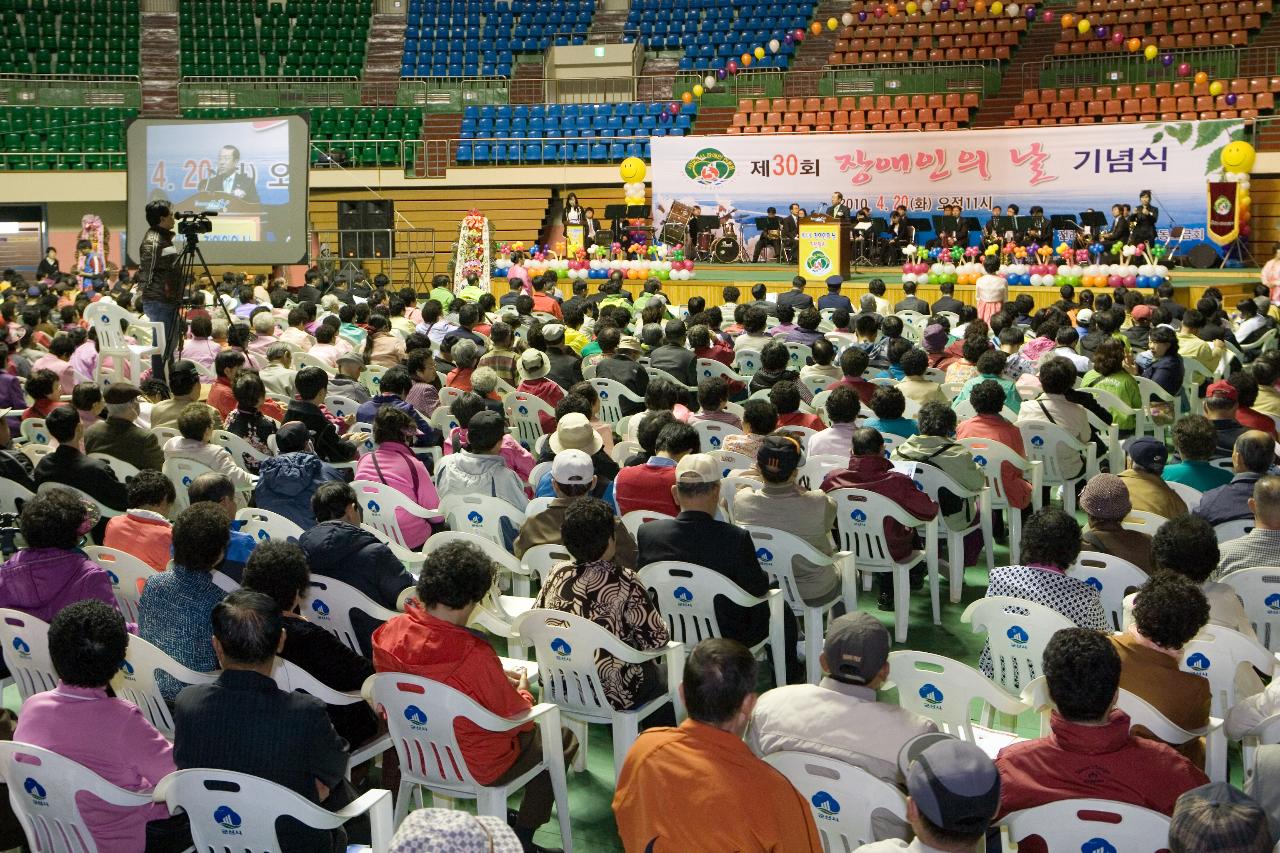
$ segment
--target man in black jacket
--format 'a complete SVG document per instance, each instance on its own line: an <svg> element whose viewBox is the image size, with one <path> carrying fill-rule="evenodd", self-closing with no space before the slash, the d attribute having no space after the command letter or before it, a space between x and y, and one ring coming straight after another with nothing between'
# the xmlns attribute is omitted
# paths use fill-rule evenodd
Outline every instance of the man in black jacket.
<svg viewBox="0 0 1280 853"><path fill-rule="evenodd" d="M797 311L814 306L812 297L805 292L806 280L799 275L792 278L792 290L778 295L777 306L790 306Z"/></svg>
<svg viewBox="0 0 1280 853"><path fill-rule="evenodd" d="M83 442L83 426L77 411L71 405L61 405L50 411L45 420L47 430L58 445L53 452L41 459L35 469L34 483L38 487L47 481L75 487L110 509L122 512L128 508L126 487L103 461L86 456L79 448ZM107 520L103 517L95 528L95 540L100 542Z"/></svg>
<svg viewBox="0 0 1280 853"><path fill-rule="evenodd" d="M679 320L670 320L665 324L663 344L650 352L650 367L667 372L679 382L687 386L697 386L697 367L695 354L685 346L686 332L684 323Z"/></svg>
<svg viewBox="0 0 1280 853"><path fill-rule="evenodd" d="M634 360L642 354L642 347L636 338L629 336L623 337L617 328L609 326L601 329L597 337L603 357L595 364L595 378L610 379L618 382L641 399L639 403L623 398L620 403L621 414L630 415L643 411L645 407L643 400L649 385L649 376L643 365Z"/></svg>
<svg viewBox="0 0 1280 853"><path fill-rule="evenodd" d="M243 773L272 781L325 808L336 811L353 801L354 791L344 778L348 760L348 745L334 730L322 701L300 692L280 690L271 677L275 657L285 643L283 620L275 600L259 592L239 589L214 606L211 617L214 648L222 670L214 683L189 686L179 694L175 707L174 761L179 769L206 768ZM345 851L347 832L312 829L287 816L277 823L278 838L284 850ZM242 818L225 805L212 814L202 814L200 820L212 818L228 828L238 826Z"/></svg>
<svg viewBox="0 0 1280 853"><path fill-rule="evenodd" d="M19 409L0 409L0 477L14 482L26 489L34 492L36 487L33 478L33 465L25 454L13 449L11 432L7 416L11 414L20 413Z"/></svg>
<svg viewBox="0 0 1280 853"><path fill-rule="evenodd" d="M320 409L327 394L328 374L320 367L303 367L295 377L295 389L299 398L291 401L285 413L284 422L301 421L314 435L314 445L317 454L326 463L353 461L357 455L357 447L353 442L340 437L336 428Z"/></svg>
<svg viewBox="0 0 1280 853"><path fill-rule="evenodd" d="M932 311L934 314L941 313L951 313L959 315L964 303L954 298L954 284L945 282L939 285L940 298L932 305Z"/></svg>
<svg viewBox="0 0 1280 853"><path fill-rule="evenodd" d="M142 310L150 321L163 323L166 344L162 353L152 357L153 378L165 379L165 370L178 339L178 311L182 296L182 284L178 262L179 254L173 243L175 219L169 201L153 200L146 205L145 216L149 227L139 248L140 269L138 278L142 285Z"/></svg>
<svg viewBox="0 0 1280 853"><path fill-rule="evenodd" d="M684 456L676 466L675 498L682 512L674 519L649 522L638 528L638 564L642 567L660 561L676 561L696 564L721 574L752 596L763 597L769 590L769 580L759 564L751 535L743 528L715 519L720 496L721 468L712 456L698 453ZM726 638L738 640L750 648L765 639L769 631L769 610L766 603L744 608L718 599L714 605L717 620ZM784 607L785 656L789 682L804 678L803 668L799 666L795 649L796 625L790 610Z"/></svg>

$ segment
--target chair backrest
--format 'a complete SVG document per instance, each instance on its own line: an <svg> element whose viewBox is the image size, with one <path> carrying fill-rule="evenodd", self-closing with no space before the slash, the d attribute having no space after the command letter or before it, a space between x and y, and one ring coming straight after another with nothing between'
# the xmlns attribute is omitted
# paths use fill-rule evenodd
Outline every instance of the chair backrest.
<svg viewBox="0 0 1280 853"><path fill-rule="evenodd" d="M633 440L623 440L616 442L610 456L613 461L620 465L629 457L642 449L639 443Z"/></svg>
<svg viewBox="0 0 1280 853"><path fill-rule="evenodd" d="M1100 552L1082 551L1076 561L1067 572L1069 576L1080 580L1098 591L1104 611L1108 614L1112 629L1118 632L1123 629L1123 600L1128 593L1144 585L1148 579L1148 575L1138 567L1123 558Z"/></svg>
<svg viewBox="0 0 1280 853"><path fill-rule="evenodd" d="M713 359L699 358L697 362L697 375L700 381L710 378L719 377L729 382L740 382L745 384L749 377L737 373L720 362Z"/></svg>
<svg viewBox="0 0 1280 853"><path fill-rule="evenodd" d="M0 479L0 512L4 513L19 514L24 504L36 495L15 481L7 479Z"/></svg>
<svg viewBox="0 0 1280 853"><path fill-rule="evenodd" d="M806 456L799 470L798 480L803 488L818 489L829 472L845 469L848 463L848 457L835 455L819 455L815 456Z"/></svg>
<svg viewBox="0 0 1280 853"><path fill-rule="evenodd" d="M139 474L139 469L131 463L102 452L96 452L87 454L91 458L104 462L111 470L119 482L125 483ZM44 451L44 445L39 448Z"/></svg>
<svg viewBox="0 0 1280 853"><path fill-rule="evenodd" d="M898 705L936 722L941 731L971 742L975 739L972 723L972 706L975 700L1002 712L1017 715L1028 708L1021 701L1001 691L980 671L958 661L939 655L920 651L905 650L892 652L889 656L890 673L887 681L898 688Z"/></svg>
<svg viewBox="0 0 1280 853"><path fill-rule="evenodd" d="M73 493L81 500L94 504L102 518L110 518L124 514L123 511L113 509L107 506L88 493L72 485L47 480L38 486L36 494L43 494L55 490L65 490Z"/></svg>
<svg viewBox="0 0 1280 853"><path fill-rule="evenodd" d="M627 512L622 517L622 522L634 540L637 538L640 526L650 521L668 520L674 517L653 511L644 509Z"/></svg>
<svg viewBox="0 0 1280 853"><path fill-rule="evenodd" d="M553 465L553 461L538 462L531 470L526 482L536 491L537 487L543 476L549 473ZM526 515L531 514L526 511Z"/></svg>
<svg viewBox="0 0 1280 853"><path fill-rule="evenodd" d="M461 426L460 422L452 413L451 408L440 406L439 405L428 419L432 426L441 431L446 441L448 441L453 429Z"/></svg>
<svg viewBox="0 0 1280 853"><path fill-rule="evenodd" d="M334 634L356 653L361 653L360 644L352 624L351 611L357 610L375 619L386 621L398 615L395 611L384 608L349 585L327 577L312 574L308 590L301 601L301 612L312 622Z"/></svg>
<svg viewBox="0 0 1280 853"><path fill-rule="evenodd" d="M643 406L644 399L632 392L621 383L615 380L604 378L594 378L589 381L595 390L600 401L600 420L611 425L617 424L623 418L622 404L624 400Z"/></svg>
<svg viewBox="0 0 1280 853"><path fill-rule="evenodd" d="M554 418L554 409L541 399L532 394L516 391L503 398L503 402L509 424L515 428L517 439L531 448L543 432L539 415L544 413Z"/></svg>
<svg viewBox="0 0 1280 853"><path fill-rule="evenodd" d="M422 779L429 785L455 789L473 787L477 785L464 760L455 732L454 719L461 717L475 721L489 715L484 708L464 694L440 682L398 673L384 673L373 676L372 690L373 704L384 711L388 727L404 774L411 778Z"/></svg>
<svg viewBox="0 0 1280 853"><path fill-rule="evenodd" d="M1048 607L1026 600L1005 596L992 596L976 600L966 608L961 618L962 622L971 624L975 633L985 631L994 673L992 680L1012 695L1018 695L1022 687L1041 675L1041 667L1045 647L1053 634L1061 629L1074 627L1074 623L1064 615Z"/></svg>
<svg viewBox="0 0 1280 853"><path fill-rule="evenodd" d="M383 483L360 480L351 483L362 510L362 524L381 532L399 545L407 544L400 527L397 510L402 510L421 517L424 509L398 490Z"/></svg>
<svg viewBox="0 0 1280 853"><path fill-rule="evenodd" d="M237 511L236 520L240 522L240 532L252 536L258 541L270 541L297 542L304 532L295 522L273 511L255 508L248 508Z"/></svg>
<svg viewBox="0 0 1280 853"><path fill-rule="evenodd" d="M756 373L760 368L760 352L752 349L742 349L735 352L735 364L738 374L743 377L748 379Z"/></svg>
<svg viewBox="0 0 1280 853"><path fill-rule="evenodd" d="M336 368L318 357L306 352L299 352L292 355L292 363L296 369L300 369L311 366L318 367L322 369L331 376L336 373Z"/></svg>
<svg viewBox="0 0 1280 853"><path fill-rule="evenodd" d="M1232 572L1222 577L1221 581L1232 587L1241 598L1247 616L1258 638L1267 649L1273 653L1280 652L1280 567L1257 567Z"/></svg>
<svg viewBox="0 0 1280 853"><path fill-rule="evenodd" d="M141 593L141 587L147 578L156 573L155 569L136 556L120 550L103 546L86 545L82 549L86 555L105 571L111 583L116 602L126 621L135 623L138 619L138 604Z"/></svg>
<svg viewBox="0 0 1280 853"><path fill-rule="evenodd" d="M518 530L525 520L525 513L500 498L482 495L470 495L454 494L442 499L440 508L451 530L474 533L501 545L505 545L504 520L509 530Z"/></svg>
<svg viewBox="0 0 1280 853"><path fill-rule="evenodd" d="M534 546L525 551L521 558L521 564L527 573L538 578L544 586L554 567L568 561L572 561L572 557L562 545L553 543Z"/></svg>
<svg viewBox="0 0 1280 853"><path fill-rule="evenodd" d="M379 365L367 365L360 374L359 379L361 383L371 395L376 396L380 394L381 390L380 385L383 374L386 372L386 368Z"/></svg>
<svg viewBox="0 0 1280 853"><path fill-rule="evenodd" d="M925 523L908 513L892 500L880 494L862 489L849 488L834 490L828 494L836 502L837 512L838 548L853 552L859 570L892 567L894 563L885 533L885 520L891 519L909 527L919 527Z"/></svg>
<svg viewBox="0 0 1280 853"><path fill-rule="evenodd" d="M1153 537L1155 533L1168 519L1154 513L1132 509L1122 522L1122 527L1126 530L1144 533Z"/></svg>
<svg viewBox="0 0 1280 853"><path fill-rule="evenodd" d="M714 600L721 596L740 606L752 606L766 601L747 593L727 578L712 569L690 563L664 561L651 564L640 569L639 580L656 593L656 603L668 624L670 638L691 648L702 640L724 636L715 611Z"/></svg>
<svg viewBox="0 0 1280 853"><path fill-rule="evenodd" d="M156 681L155 672L160 671L185 685L211 683L217 675L198 672L181 665L160 649L138 636L130 635L124 661L112 682L113 690L118 697L136 705L155 728L167 737L172 738L174 731L174 722L169 706Z"/></svg>
<svg viewBox="0 0 1280 853"><path fill-rule="evenodd" d="M172 427L152 427L151 431L157 438L162 447L168 441L173 438L181 437L180 431Z"/></svg>
<svg viewBox="0 0 1280 853"><path fill-rule="evenodd" d="M717 451L721 449L725 437L731 435L742 434L743 430L730 424L714 421L696 421L693 426L699 435L703 451Z"/></svg>
<svg viewBox="0 0 1280 853"><path fill-rule="evenodd" d="M247 440L228 431L215 429L212 435L212 442L226 449L237 466L251 473L250 462L260 463L269 457L269 454L264 453L251 445Z"/></svg>
<svg viewBox="0 0 1280 853"><path fill-rule="evenodd" d="M734 470L745 470L750 468L755 464L755 460L741 453L721 450L703 450L707 454L712 456L721 465L722 476L730 476L730 472Z"/></svg>
<svg viewBox="0 0 1280 853"><path fill-rule="evenodd" d="M776 580L787 602L793 609L802 610L806 605L803 597L800 593L794 570L796 557L801 558L812 566L831 566L834 558L823 553L799 537L784 530L752 525L742 525L750 533L755 548L757 560L763 570Z"/></svg>
<svg viewBox="0 0 1280 853"><path fill-rule="evenodd" d="M1170 487L1178 496L1182 498L1187 507L1188 512L1193 512L1198 506L1203 496L1203 493L1186 484L1172 481L1166 481L1166 485Z"/></svg>
<svg viewBox="0 0 1280 853"><path fill-rule="evenodd" d="M1129 804L1097 799L1066 799L1009 814L1001 822L1014 842L1030 836L1040 836L1046 842L1048 853L1103 853L1107 851L1124 851L1128 853L1154 853L1168 847L1169 818L1158 812Z"/></svg>
<svg viewBox="0 0 1280 853"><path fill-rule="evenodd" d="M176 496L173 507L172 514L175 518L190 505L188 494L188 488L193 481L200 476L207 473L214 473L213 469L197 461L185 458L172 457L165 460L162 470L174 485Z"/></svg>
<svg viewBox="0 0 1280 853"><path fill-rule="evenodd" d="M439 391L439 405L446 407L450 407L467 392L462 389L450 386L444 386Z"/></svg>
<svg viewBox="0 0 1280 853"><path fill-rule="evenodd" d="M462 542L473 546L481 550L503 570L517 574L525 574L520 560L514 556L499 544L488 538L474 533L455 530L447 530L433 534L423 546L422 553L424 557L450 543Z"/></svg>
<svg viewBox="0 0 1280 853"><path fill-rule="evenodd" d="M1023 472L1024 479L1031 480L1035 470L1035 465L1007 446L993 439L977 438L965 438L958 441L969 450L975 462L983 471L992 501L992 507L1005 509L1009 507L1008 497L1004 489L1002 470L1004 464L1008 463Z"/></svg>
<svg viewBox="0 0 1280 853"><path fill-rule="evenodd" d="M1140 726L1146 729L1156 738L1170 744L1179 745L1205 735L1205 729L1187 730L1170 721L1164 714L1145 700L1130 691L1121 688L1118 692L1115 707L1129 715L1131 722L1131 729Z"/></svg>
<svg viewBox="0 0 1280 853"><path fill-rule="evenodd" d="M24 701L34 694L54 689L59 681L52 663L48 647L48 624L37 618L13 609L0 609L0 648L5 663L19 690L20 697Z"/></svg>
<svg viewBox="0 0 1280 853"><path fill-rule="evenodd" d="M344 418L349 415L355 415L359 408L359 403L348 397L338 394L327 394L325 400L325 406L335 417Z"/></svg>
<svg viewBox="0 0 1280 853"><path fill-rule="evenodd" d="M1251 531L1255 525L1254 519L1248 518L1224 522L1214 525L1215 534L1220 545L1221 544L1242 537Z"/></svg>
<svg viewBox="0 0 1280 853"><path fill-rule="evenodd" d="M780 751L763 756L765 761L784 775L810 805L825 851L849 851L874 841L873 814L891 814L906 823L906 798L895 786L877 778L862 769L828 757L793 751Z"/></svg>
<svg viewBox="0 0 1280 853"><path fill-rule="evenodd" d="M118 305L106 302L96 302L86 312L86 318L97 332L98 347L100 351L110 350L121 351L126 350L128 345L124 335L127 326L145 322L140 317L125 310ZM163 340L154 342L156 346L163 346Z"/></svg>
<svg viewBox="0 0 1280 853"><path fill-rule="evenodd" d="M1040 462L1044 467L1044 485L1060 485L1067 481L1059 462L1058 448L1064 446L1080 453L1083 460L1085 452L1084 446L1075 438L1058 425L1044 422L1028 422L1018 424L1029 459Z"/></svg>
<svg viewBox="0 0 1280 853"><path fill-rule="evenodd" d="M30 418L20 421L20 435L27 443L52 446L53 440L47 429L44 419L40 418Z"/></svg>
<svg viewBox="0 0 1280 853"><path fill-rule="evenodd" d="M912 476L918 487L936 503L940 503L940 494L944 490L957 497L970 501L969 508L974 509L976 501L981 498L986 488L985 484L976 491L967 490L961 486L948 474L939 467L923 463L918 463ZM971 525L977 525L980 516L976 510L972 512Z"/></svg>
<svg viewBox="0 0 1280 853"><path fill-rule="evenodd" d="M99 849L77 803L80 794L85 793L118 807L146 808L151 802L151 794L125 790L107 781L79 763L44 748L18 742L0 742L0 775L9 788L9 801L22 826L31 849L41 851L75 851L79 853L95 853Z"/></svg>
<svg viewBox="0 0 1280 853"><path fill-rule="evenodd" d="M1279 664L1275 656L1256 640L1232 629L1210 623L1204 626L1196 636L1183 647L1181 669L1203 676L1209 681L1212 699L1211 716L1225 718L1228 710L1236 704L1238 698L1236 686L1239 670L1246 665L1270 677Z"/></svg>

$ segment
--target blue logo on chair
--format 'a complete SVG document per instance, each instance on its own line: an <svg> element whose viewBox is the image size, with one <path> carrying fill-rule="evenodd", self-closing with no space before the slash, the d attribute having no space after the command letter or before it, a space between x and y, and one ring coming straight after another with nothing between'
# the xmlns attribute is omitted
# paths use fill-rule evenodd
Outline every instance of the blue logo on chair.
<svg viewBox="0 0 1280 853"><path fill-rule="evenodd" d="M483 524L484 518L479 512L473 510L467 514L467 520L474 525L479 525Z"/></svg>
<svg viewBox="0 0 1280 853"><path fill-rule="evenodd" d="M312 609L320 618L327 618L330 613L330 607L321 600L317 598L312 603Z"/></svg>
<svg viewBox="0 0 1280 853"><path fill-rule="evenodd" d="M683 586L680 586L675 589L672 596L680 603L686 605L691 603L694 597L692 592Z"/></svg>
<svg viewBox="0 0 1280 853"><path fill-rule="evenodd" d="M133 666L126 660L121 662L120 671L124 673L127 678L132 677L135 671Z"/></svg>
<svg viewBox="0 0 1280 853"><path fill-rule="evenodd" d="M1037 447L1042 447L1044 444L1044 440L1042 436L1038 435L1034 435L1031 439L1032 446Z"/></svg>
<svg viewBox="0 0 1280 853"><path fill-rule="evenodd" d="M601 390L597 392L599 399L604 400L609 400L609 392Z"/></svg>
<svg viewBox="0 0 1280 853"><path fill-rule="evenodd" d="M984 456L978 455L974 457L975 463L980 466L984 467L988 464L988 460Z"/></svg>
<svg viewBox="0 0 1280 853"><path fill-rule="evenodd" d="M263 541L267 541L271 538L267 530L263 528L259 528L257 535L258 539Z"/></svg>
<svg viewBox="0 0 1280 853"><path fill-rule="evenodd" d="M228 805L223 805L214 810L213 820L225 830L236 830L241 826L242 820L240 816L232 809Z"/></svg>
<svg viewBox="0 0 1280 853"><path fill-rule="evenodd" d="M112 586L115 587L119 586L119 577L115 573L108 569L106 573Z"/></svg>
<svg viewBox="0 0 1280 853"><path fill-rule="evenodd" d="M850 517L855 523L862 524L867 521L867 516L865 512L859 509L856 509L851 512Z"/></svg>
<svg viewBox="0 0 1280 853"><path fill-rule="evenodd" d="M1008 639L1016 646L1025 646L1029 639L1029 635L1027 631L1020 626L1014 625L1008 629L1007 634Z"/></svg>
<svg viewBox="0 0 1280 853"><path fill-rule="evenodd" d="M926 705L934 707L941 706L944 700L944 693L935 685L931 683L926 683L919 689L919 695Z"/></svg>
<svg viewBox="0 0 1280 853"><path fill-rule="evenodd" d="M721 439L715 435L710 435L709 438L709 442L713 448L720 448L722 444Z"/></svg>
<svg viewBox="0 0 1280 853"><path fill-rule="evenodd" d="M407 721L415 728L423 728L426 726L428 717L422 709L415 705L408 705L404 711L404 715Z"/></svg>
<svg viewBox="0 0 1280 853"><path fill-rule="evenodd" d="M1280 593L1274 593L1265 599L1265 604L1270 611L1280 611Z"/></svg>
<svg viewBox="0 0 1280 853"><path fill-rule="evenodd" d="M767 549L762 547L757 550L756 555L758 562L762 563L771 563L773 559L773 554Z"/></svg>
<svg viewBox="0 0 1280 853"><path fill-rule="evenodd" d="M380 512L380 506L377 502L373 500L369 500L367 503L367 507L371 512L376 513Z"/></svg>
<svg viewBox="0 0 1280 853"><path fill-rule="evenodd" d="M45 801L47 797L46 789L36 780L29 776L25 781L23 786L25 791L35 800L41 802Z"/></svg>
<svg viewBox="0 0 1280 853"><path fill-rule="evenodd" d="M45 435L41 433L37 433L35 437L36 444L43 444L47 443L48 439Z"/></svg>
<svg viewBox="0 0 1280 853"><path fill-rule="evenodd" d="M1197 652L1186 658L1186 664L1192 671L1199 672L1206 672L1211 666L1211 661L1202 653Z"/></svg>
<svg viewBox="0 0 1280 853"><path fill-rule="evenodd" d="M838 801L828 792L821 790L815 793L811 799L812 804L822 817L829 819L834 819L839 814L841 807Z"/></svg>
<svg viewBox="0 0 1280 853"><path fill-rule="evenodd" d="M517 410L519 414L523 415L527 415L529 412L528 406L520 405Z"/></svg>
<svg viewBox="0 0 1280 853"><path fill-rule="evenodd" d="M562 638L555 638L550 645L551 650L559 656L564 657L570 656L572 652L572 648L570 644Z"/></svg>
<svg viewBox="0 0 1280 853"><path fill-rule="evenodd" d="M190 487L192 480L189 476L185 475L182 478L182 483L184 487Z"/></svg>
<svg viewBox="0 0 1280 853"><path fill-rule="evenodd" d="M1097 577L1090 577L1084 582L1089 586L1100 592L1103 590L1103 584Z"/></svg>
<svg viewBox="0 0 1280 853"><path fill-rule="evenodd" d="M21 637L15 637L12 642L13 648L22 656L28 656L30 652L30 647Z"/></svg>
<svg viewBox="0 0 1280 853"><path fill-rule="evenodd" d="M1118 849L1105 839L1100 837L1087 840L1081 847L1081 853L1118 853Z"/></svg>

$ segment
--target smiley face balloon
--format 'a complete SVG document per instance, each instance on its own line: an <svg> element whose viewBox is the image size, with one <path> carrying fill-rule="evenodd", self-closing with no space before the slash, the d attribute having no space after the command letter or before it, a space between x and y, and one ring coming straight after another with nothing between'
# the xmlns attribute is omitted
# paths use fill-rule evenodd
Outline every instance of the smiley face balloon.
<svg viewBox="0 0 1280 853"><path fill-rule="evenodd" d="M637 157L629 157L620 164L619 171L620 176L624 182L638 182L644 179L646 172L646 166L643 160Z"/></svg>
<svg viewBox="0 0 1280 853"><path fill-rule="evenodd" d="M1252 145L1243 141L1234 141L1225 146L1221 155L1221 161L1224 171L1229 173L1246 174L1250 172L1255 162L1256 152Z"/></svg>

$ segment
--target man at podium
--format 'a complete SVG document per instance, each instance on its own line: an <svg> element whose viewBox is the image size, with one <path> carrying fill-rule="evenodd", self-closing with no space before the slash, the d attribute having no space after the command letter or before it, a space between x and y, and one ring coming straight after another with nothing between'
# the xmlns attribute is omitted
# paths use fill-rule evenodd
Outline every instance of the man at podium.
<svg viewBox="0 0 1280 853"><path fill-rule="evenodd" d="M227 195L251 205L258 205L260 201L258 192L252 178L240 171L241 153L235 145L223 145L219 153L216 173L202 181L198 189L199 193L211 193Z"/></svg>

